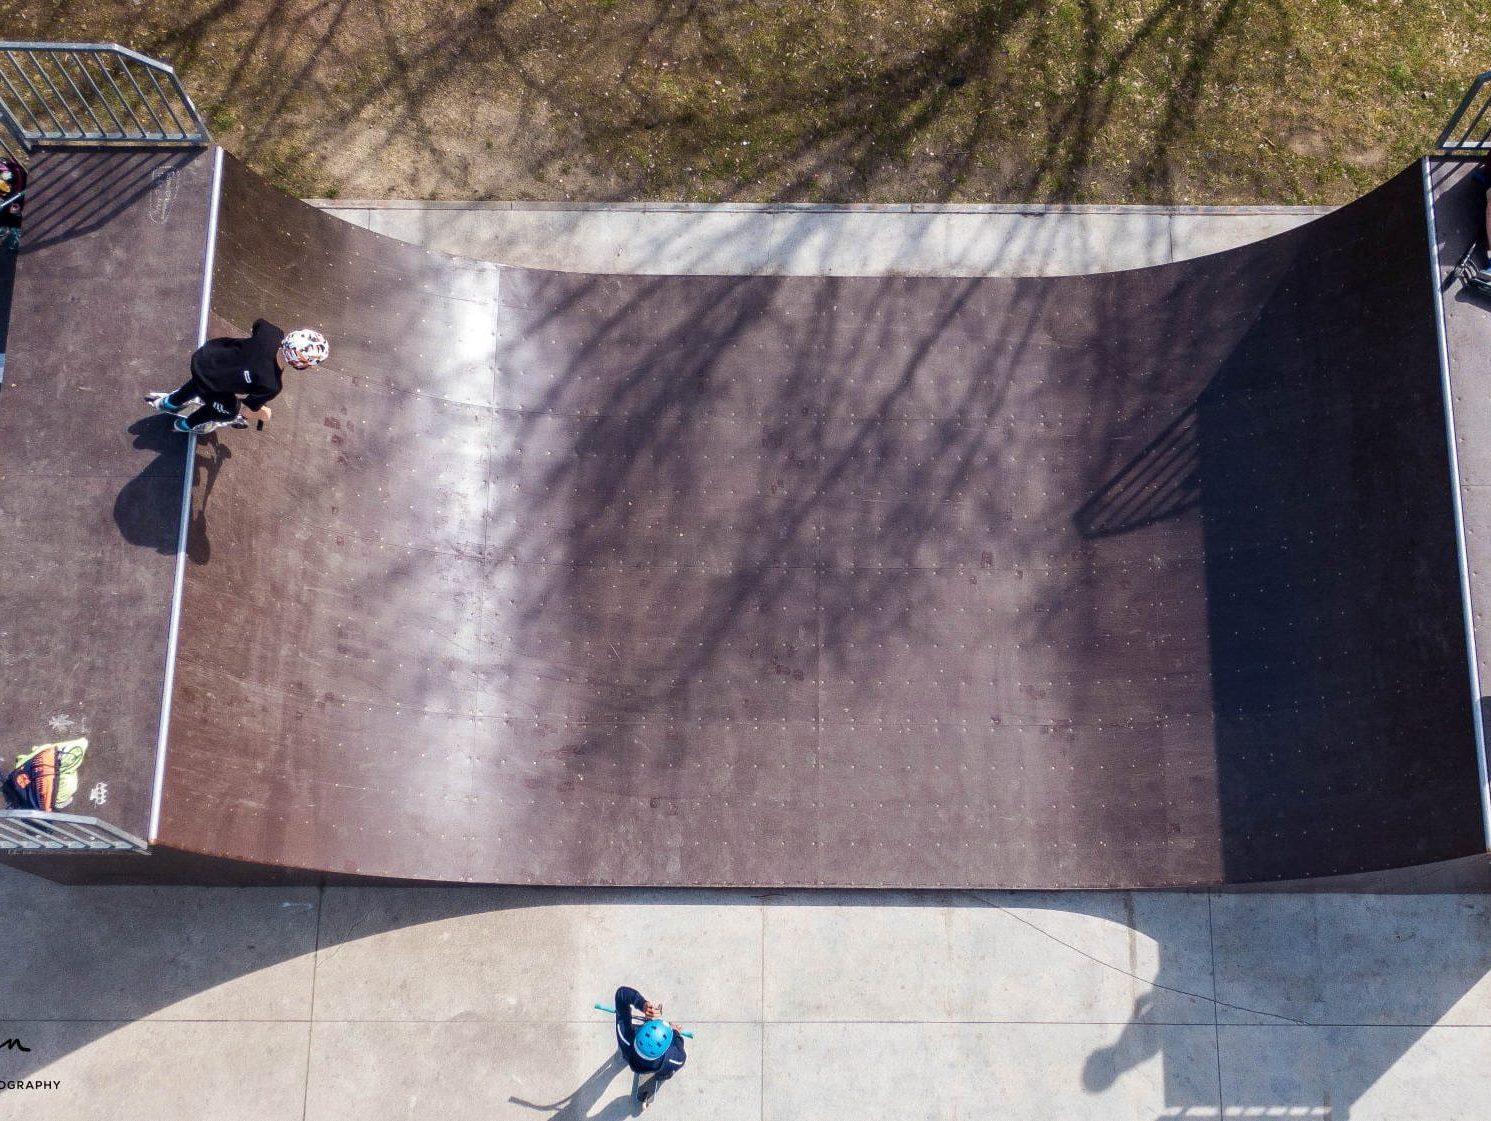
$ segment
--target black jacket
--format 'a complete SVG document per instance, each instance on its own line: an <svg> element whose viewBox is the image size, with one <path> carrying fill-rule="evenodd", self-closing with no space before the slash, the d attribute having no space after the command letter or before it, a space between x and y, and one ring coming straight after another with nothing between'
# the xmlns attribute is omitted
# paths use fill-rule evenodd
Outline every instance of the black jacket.
<svg viewBox="0 0 1491 1121"><path fill-rule="evenodd" d="M623 985L615 993L616 1029L618 1048L632 1071L639 1073L656 1073L658 1081L665 1081L682 1068L687 1058L681 1034L675 1036L667 1052L656 1060L647 1060L637 1053L634 1042L636 1027L632 1020L632 1009L641 1012L646 1001L637 990Z"/></svg>
<svg viewBox="0 0 1491 1121"><path fill-rule="evenodd" d="M278 395L282 388L281 373L277 360L277 352L285 333L275 325L261 319L254 323L250 337L245 339L228 337L211 339L196 350L190 359L193 377L205 388L215 393L230 394L243 398L247 407L257 409Z"/></svg>

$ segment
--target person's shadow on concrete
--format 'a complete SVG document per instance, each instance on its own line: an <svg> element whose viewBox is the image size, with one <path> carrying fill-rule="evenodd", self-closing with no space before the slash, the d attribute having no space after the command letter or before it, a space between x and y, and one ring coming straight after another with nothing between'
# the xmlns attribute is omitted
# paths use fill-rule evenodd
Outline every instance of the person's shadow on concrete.
<svg viewBox="0 0 1491 1121"><path fill-rule="evenodd" d="M154 458L123 486L115 500L113 514L116 525L126 542L174 556L179 544L181 497L181 463L186 451L187 437L173 429L173 418L162 413L141 418L128 427L136 449L153 453ZM218 475L233 453L212 435L198 441L200 452L193 466L204 486L188 534L188 551L192 560L201 564L211 556L205 521L207 502Z"/></svg>
<svg viewBox="0 0 1491 1121"><path fill-rule="evenodd" d="M1143 994L1135 1000L1132 1015L1115 1042L1092 1052L1083 1064L1082 1087L1090 1094L1099 1094L1109 1089L1121 1075L1161 1052L1161 1037L1153 1027L1153 994Z"/></svg>
<svg viewBox="0 0 1491 1121"><path fill-rule="evenodd" d="M589 1111L598 1103L617 1074L627 1069L626 1064L619 1053L614 1052L580 1086L563 1098L551 1103L536 1103L512 1096L508 1099L511 1103L536 1111L547 1112L557 1121L618 1121L622 1118L638 1116L642 1111L632 1095L629 1082L627 1093L608 1102L598 1113L593 1114Z"/></svg>

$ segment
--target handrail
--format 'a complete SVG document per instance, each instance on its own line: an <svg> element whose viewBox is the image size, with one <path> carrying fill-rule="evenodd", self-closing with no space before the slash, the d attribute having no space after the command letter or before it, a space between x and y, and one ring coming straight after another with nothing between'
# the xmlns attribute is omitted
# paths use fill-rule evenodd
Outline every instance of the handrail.
<svg viewBox="0 0 1491 1121"><path fill-rule="evenodd" d="M1486 71L1474 80L1436 141L1436 147L1442 152L1481 153L1491 150L1491 71Z"/></svg>
<svg viewBox="0 0 1491 1121"><path fill-rule="evenodd" d="M0 853L79 851L148 852L148 847L144 841L120 828L90 816L33 810L0 810Z"/></svg>
<svg viewBox="0 0 1491 1121"><path fill-rule="evenodd" d="M204 145L211 142L210 132L172 66L114 43L64 43L0 41L0 155L22 162L37 144L144 145Z"/></svg>

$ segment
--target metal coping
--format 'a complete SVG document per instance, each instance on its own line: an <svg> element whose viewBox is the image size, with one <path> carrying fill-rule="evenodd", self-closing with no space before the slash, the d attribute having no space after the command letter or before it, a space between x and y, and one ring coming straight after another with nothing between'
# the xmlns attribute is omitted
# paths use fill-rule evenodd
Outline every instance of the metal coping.
<svg viewBox="0 0 1491 1121"><path fill-rule="evenodd" d="M196 435L189 432L185 451L181 502L161 707L148 833L149 842L155 843L159 830L183 592L192 487L196 448ZM196 345L204 343L207 337L221 195L224 151L218 147L214 153Z"/></svg>
<svg viewBox="0 0 1491 1121"><path fill-rule="evenodd" d="M1464 519L1447 338L1438 254L1438 238L1430 160L1426 157L1420 160L1426 219L1431 288L1433 296L1438 357L1446 425L1457 555L1470 680L1473 730L1477 756L1477 766L1485 845L1491 850L1491 783L1488 779L1486 740L1481 701L1481 690Z"/></svg>

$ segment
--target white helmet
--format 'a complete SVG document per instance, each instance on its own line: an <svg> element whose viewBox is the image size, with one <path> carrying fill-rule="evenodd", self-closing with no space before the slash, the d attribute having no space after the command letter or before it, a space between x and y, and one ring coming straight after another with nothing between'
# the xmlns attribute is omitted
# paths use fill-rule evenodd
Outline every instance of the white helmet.
<svg viewBox="0 0 1491 1121"><path fill-rule="evenodd" d="M305 369L322 363L329 355L329 344L324 336L315 330L304 328L298 328L286 334L280 345L281 354L290 365L297 369Z"/></svg>

